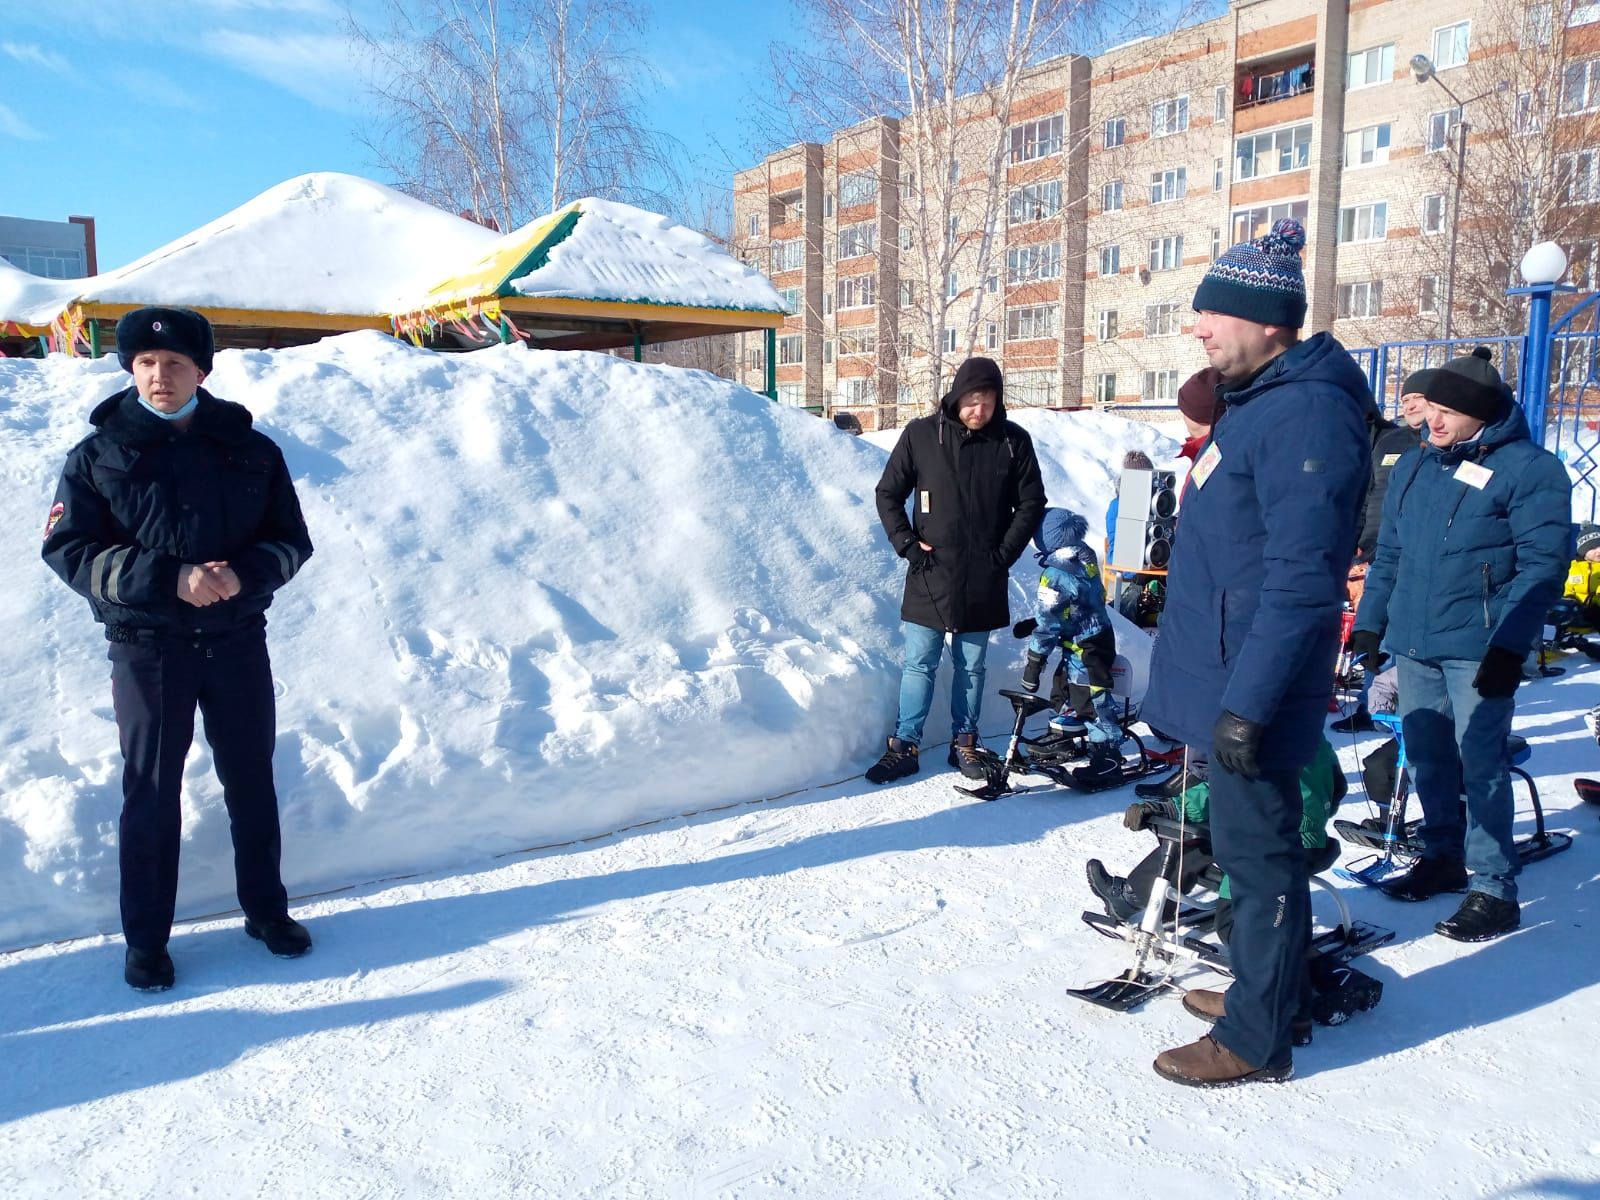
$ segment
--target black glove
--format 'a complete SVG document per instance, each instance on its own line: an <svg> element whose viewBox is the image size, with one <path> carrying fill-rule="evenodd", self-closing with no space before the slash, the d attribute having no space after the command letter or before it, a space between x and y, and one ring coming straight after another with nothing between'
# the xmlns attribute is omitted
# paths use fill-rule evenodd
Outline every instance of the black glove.
<svg viewBox="0 0 1600 1200"><path fill-rule="evenodd" d="M1473 680L1473 686L1483 698L1510 698L1522 681L1523 656L1502 647L1491 645L1484 656Z"/></svg>
<svg viewBox="0 0 1600 1200"><path fill-rule="evenodd" d="M1021 682L1021 690L1030 694L1036 693L1040 684L1040 678L1047 656L1030 650L1026 655L1026 660Z"/></svg>
<svg viewBox="0 0 1600 1200"><path fill-rule="evenodd" d="M1349 644L1353 665L1364 665L1375 672L1388 657L1380 651L1382 637L1380 633L1364 630L1356 630L1350 635Z"/></svg>
<svg viewBox="0 0 1600 1200"><path fill-rule="evenodd" d="M921 543L913 539L903 553L911 574L919 574L931 569L934 564L933 552L922 549Z"/></svg>
<svg viewBox="0 0 1600 1200"><path fill-rule="evenodd" d="M1263 730L1261 725L1224 710L1219 717L1213 729L1211 759L1229 772L1250 780L1258 779L1261 773L1258 758L1260 742Z"/></svg>
<svg viewBox="0 0 1600 1200"><path fill-rule="evenodd" d="M1037 619L1030 617L1015 623L1012 628L1013 638L1024 639L1030 637L1038 627Z"/></svg>
<svg viewBox="0 0 1600 1200"><path fill-rule="evenodd" d="M1137 802L1127 807L1124 814L1123 822L1126 828L1136 832L1149 827L1153 818L1161 817L1176 818L1176 806L1168 801L1153 800Z"/></svg>

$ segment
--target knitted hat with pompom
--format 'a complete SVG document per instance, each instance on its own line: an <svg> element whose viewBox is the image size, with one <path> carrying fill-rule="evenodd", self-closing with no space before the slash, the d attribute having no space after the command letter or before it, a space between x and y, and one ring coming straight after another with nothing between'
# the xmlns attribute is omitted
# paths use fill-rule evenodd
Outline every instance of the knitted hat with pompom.
<svg viewBox="0 0 1600 1200"><path fill-rule="evenodd" d="M1198 312L1212 312L1235 316L1255 323L1299 329L1305 322L1306 299L1301 257L1306 238L1303 226L1291 217L1278 220L1267 235L1233 246L1210 267L1195 294L1193 307Z"/></svg>

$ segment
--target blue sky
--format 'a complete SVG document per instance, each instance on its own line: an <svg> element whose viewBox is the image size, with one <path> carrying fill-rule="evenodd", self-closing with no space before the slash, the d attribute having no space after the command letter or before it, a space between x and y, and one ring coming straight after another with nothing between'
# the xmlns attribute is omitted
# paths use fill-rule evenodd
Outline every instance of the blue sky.
<svg viewBox="0 0 1600 1200"><path fill-rule="evenodd" d="M118 4L79 6L66 18L56 5L8 5L0 49L0 214L56 221L78 212L96 218L100 270L112 269L226 212L278 182L309 171L336 170L386 180L357 136L364 127L362 98L342 29L345 0L119 0ZM787 0L655 0L648 52L659 73L657 124L685 145L692 171L728 178L731 159L754 162L744 115L766 72L769 44L787 25Z"/></svg>

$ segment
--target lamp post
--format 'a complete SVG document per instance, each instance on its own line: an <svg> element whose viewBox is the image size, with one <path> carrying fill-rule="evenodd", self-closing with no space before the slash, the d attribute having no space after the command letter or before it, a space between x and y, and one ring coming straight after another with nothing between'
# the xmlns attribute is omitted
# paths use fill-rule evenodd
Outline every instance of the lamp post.
<svg viewBox="0 0 1600 1200"><path fill-rule="evenodd" d="M1519 398L1535 444L1544 446L1551 363L1551 308L1554 295L1559 292L1571 292L1576 289L1559 283L1567 268L1566 255L1558 244L1550 242L1541 242L1531 247L1522 258L1519 268L1527 286L1509 289L1509 295L1527 295L1529 299L1529 317L1523 361L1520 372Z"/></svg>
<svg viewBox="0 0 1600 1200"><path fill-rule="evenodd" d="M1451 210L1451 228L1447 259L1443 330L1443 337L1447 342L1452 339L1454 284L1457 242L1460 222L1459 213L1468 135L1470 127L1465 118L1465 106L1489 95L1505 91L1509 85L1504 79L1483 93L1463 101L1438 75L1434 64L1428 56L1418 53L1411 58L1410 67L1419 86L1431 80L1439 85L1454 103L1459 116L1457 123L1458 140Z"/></svg>

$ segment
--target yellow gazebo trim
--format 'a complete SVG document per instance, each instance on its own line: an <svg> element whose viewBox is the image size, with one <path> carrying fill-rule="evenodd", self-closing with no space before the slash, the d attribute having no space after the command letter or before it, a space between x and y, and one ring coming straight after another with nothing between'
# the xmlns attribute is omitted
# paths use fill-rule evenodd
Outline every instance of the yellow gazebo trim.
<svg viewBox="0 0 1600 1200"><path fill-rule="evenodd" d="M214 324L253 326L262 325L283 328L325 329L345 331L360 329L389 330L388 318L375 314L338 314L201 306L193 306ZM152 302L118 303L86 301L77 305L84 319L114 319Z"/></svg>
<svg viewBox="0 0 1600 1200"><path fill-rule="evenodd" d="M504 311L520 315L550 315L653 322L674 321L701 324L737 326L741 328L780 328L786 317L785 313L742 309L711 308L618 301L513 295L501 297L499 302Z"/></svg>

